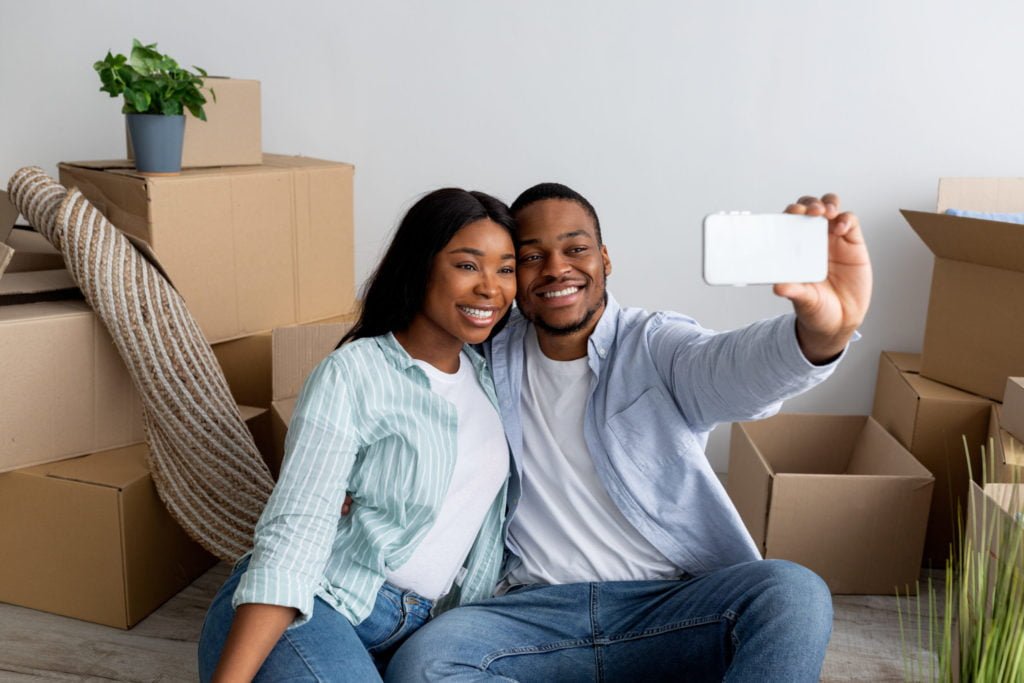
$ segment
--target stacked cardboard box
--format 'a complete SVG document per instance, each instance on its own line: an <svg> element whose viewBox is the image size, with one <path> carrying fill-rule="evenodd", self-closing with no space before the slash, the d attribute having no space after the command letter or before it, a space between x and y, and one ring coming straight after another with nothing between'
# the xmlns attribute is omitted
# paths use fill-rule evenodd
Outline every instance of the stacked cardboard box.
<svg viewBox="0 0 1024 683"><path fill-rule="evenodd" d="M350 316L342 316L337 319L311 324L276 329L269 333L251 336L217 345L214 349L236 401L266 409L265 441L257 443L274 477L278 476L283 459L285 434L301 388L313 368L334 349L351 326Z"/></svg>
<svg viewBox="0 0 1024 683"><path fill-rule="evenodd" d="M32 230L10 229L18 212L0 195L0 392L5 408L0 414L0 475L0 545L11 559L0 568L0 600L123 628L130 628L216 561L183 533L159 501L147 466L141 402L104 326L86 305L64 268L62 256ZM130 161L61 163L60 182L78 189L139 247L157 257L212 344L255 348L277 328L334 318L354 309L352 165L305 158L263 155L260 143L259 82L216 79L217 102L207 106L208 123L187 120L183 173L175 176L147 176L136 173ZM278 396L269 355L266 363L230 366L233 385L267 386L267 400L238 406L261 451L271 460L283 435L270 408ZM235 395L258 399L257 392L238 390Z"/></svg>
<svg viewBox="0 0 1024 683"><path fill-rule="evenodd" d="M920 373L920 354L883 352L880 358L872 416L923 464L932 472L936 479L931 505L923 559L925 565L941 569L959 532L958 520L962 521L966 512L971 472L980 472L982 447L987 439L991 401L987 399L923 377Z"/></svg>

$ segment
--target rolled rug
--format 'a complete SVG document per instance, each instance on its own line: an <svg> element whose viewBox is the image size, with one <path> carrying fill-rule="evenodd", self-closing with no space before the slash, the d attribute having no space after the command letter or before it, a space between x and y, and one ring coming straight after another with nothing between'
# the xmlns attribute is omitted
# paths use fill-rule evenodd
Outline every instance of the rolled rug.
<svg viewBox="0 0 1024 683"><path fill-rule="evenodd" d="M68 190L34 166L17 171L8 183L11 200L32 225L62 252L66 266L90 305L106 325L144 403L150 466L158 493L170 513L191 537L220 559L232 561L251 549L255 525L273 488L273 479L240 415L217 360L183 300L159 268L75 189Z"/></svg>

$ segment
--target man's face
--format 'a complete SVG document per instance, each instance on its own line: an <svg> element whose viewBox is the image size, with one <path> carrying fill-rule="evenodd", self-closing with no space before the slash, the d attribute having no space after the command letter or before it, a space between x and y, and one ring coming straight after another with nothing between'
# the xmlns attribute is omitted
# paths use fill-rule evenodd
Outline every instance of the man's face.
<svg viewBox="0 0 1024 683"><path fill-rule="evenodd" d="M517 256L517 302L522 313L542 331L553 335L590 334L599 319L606 301L605 286L606 277L612 269L606 248L598 243L593 219L582 206L571 200L549 199L532 203L517 214L519 245Z"/></svg>

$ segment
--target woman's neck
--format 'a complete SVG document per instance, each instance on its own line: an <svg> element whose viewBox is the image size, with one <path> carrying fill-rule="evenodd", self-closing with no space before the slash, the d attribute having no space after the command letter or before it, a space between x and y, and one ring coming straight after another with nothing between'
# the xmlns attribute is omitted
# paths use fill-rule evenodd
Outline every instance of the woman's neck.
<svg viewBox="0 0 1024 683"><path fill-rule="evenodd" d="M417 319L410 324L408 328L394 333L395 338L412 358L423 361L446 373L453 373L458 371L460 366L460 355L463 345L461 340L446 334L438 334L437 330L423 324Z"/></svg>

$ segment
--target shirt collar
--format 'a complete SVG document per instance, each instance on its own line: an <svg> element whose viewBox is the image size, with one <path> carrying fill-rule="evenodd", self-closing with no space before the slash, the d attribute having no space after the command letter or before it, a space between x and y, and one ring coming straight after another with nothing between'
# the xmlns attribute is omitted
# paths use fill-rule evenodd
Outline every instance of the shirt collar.
<svg viewBox="0 0 1024 683"><path fill-rule="evenodd" d="M607 298L605 307L598 322L590 336L588 341L589 347L603 359L614 343L617 331L620 306L610 292L606 290Z"/></svg>
<svg viewBox="0 0 1024 683"><path fill-rule="evenodd" d="M422 373L422 369L418 367L415 360L408 353L396 338L392 332L373 338L388 360L401 370L407 370L412 367L416 367ZM465 344L462 350L466 351L478 375L485 366L485 362L481 355Z"/></svg>

